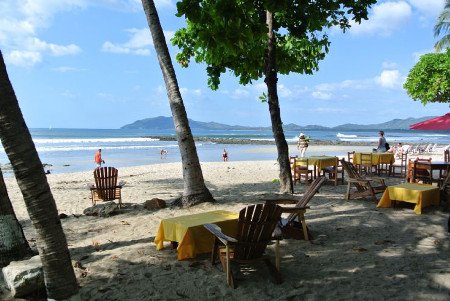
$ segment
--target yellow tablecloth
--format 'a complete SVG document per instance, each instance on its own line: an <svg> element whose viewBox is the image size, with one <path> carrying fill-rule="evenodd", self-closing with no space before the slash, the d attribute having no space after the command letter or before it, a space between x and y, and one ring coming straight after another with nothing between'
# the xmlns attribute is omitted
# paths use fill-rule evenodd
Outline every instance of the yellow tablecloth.
<svg viewBox="0 0 450 301"><path fill-rule="evenodd" d="M214 236L202 226L209 223L217 224L225 234L236 237L238 213L221 210L176 217L162 220L155 238L156 250L164 248L163 241L174 241L178 242L177 255L178 260L189 258L194 258L197 254L211 252L214 240Z"/></svg>
<svg viewBox="0 0 450 301"><path fill-rule="evenodd" d="M387 208L392 206L392 200L401 201L417 204L416 205L413 211L417 214L421 214L421 209L431 205L439 206L439 198L440 196L438 187L429 185L412 183L404 183L398 185L392 186L388 186L379 202L377 206L379 208Z"/></svg>
<svg viewBox="0 0 450 301"><path fill-rule="evenodd" d="M366 154L372 154L372 163L373 165L386 164L392 164L395 162L395 158L393 153L363 153ZM361 162L361 153L355 153L353 157L353 164L360 164Z"/></svg>
<svg viewBox="0 0 450 301"><path fill-rule="evenodd" d="M296 160L307 159L308 159L308 164L311 165L317 166L318 170L320 170L326 167L332 166L336 166L337 162L337 158L333 156L313 156L309 157L299 158Z"/></svg>

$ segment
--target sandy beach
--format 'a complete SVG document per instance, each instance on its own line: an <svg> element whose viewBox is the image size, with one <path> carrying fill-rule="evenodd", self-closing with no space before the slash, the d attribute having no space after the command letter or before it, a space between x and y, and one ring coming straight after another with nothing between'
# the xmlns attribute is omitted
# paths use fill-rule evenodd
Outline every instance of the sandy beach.
<svg viewBox="0 0 450 301"><path fill-rule="evenodd" d="M374 201L362 199L347 201L343 199L347 185L334 186L328 182L312 200L305 216L314 237L314 241L282 240L281 245L281 271L284 282L280 285L273 284L264 265L254 267L238 283L238 288L234 290L227 287L221 265L211 266L208 253L191 260L176 261L176 251L168 247L157 252L153 241L161 219L215 210L226 210L236 212L246 206L277 195L279 186L273 180L278 178L278 166L275 161L212 162L201 163L206 183L217 201L185 209L167 208L150 212L141 206L147 199L158 198L170 202L182 193L183 185L180 162L120 168L119 179L127 182L122 191L124 207L118 215L106 218L84 216L82 211L91 205L87 186L93 183L92 172L47 175L60 213L69 215L62 222L73 260L79 261L83 268L75 268L82 300L329 300L450 300L450 241L446 229L448 214L439 207L424 208L422 215L416 215L410 206L399 206L395 208L378 209ZM14 177L8 177L6 182L16 213L30 242L34 241L35 235ZM321 150L343 152L349 150L369 150L369 147L331 146L314 146ZM401 183L402 178L386 178L387 185ZM296 184L296 195L301 195L305 188L304 184ZM443 160L440 154L431 156L436 160ZM273 246L269 246L268 253L273 255Z"/></svg>

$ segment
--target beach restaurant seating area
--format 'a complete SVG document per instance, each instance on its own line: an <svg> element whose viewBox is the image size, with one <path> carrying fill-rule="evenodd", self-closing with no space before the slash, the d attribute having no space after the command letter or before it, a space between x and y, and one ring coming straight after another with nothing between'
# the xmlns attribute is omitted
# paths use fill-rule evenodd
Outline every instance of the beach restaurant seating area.
<svg viewBox="0 0 450 301"><path fill-rule="evenodd" d="M234 289L237 284L231 264L250 264L256 261L264 262L275 283L281 283L280 264L280 239L299 239L308 241L314 239L306 222L305 213L310 208L308 203L326 183L336 186L342 184L347 185L344 200L363 199L375 201L379 209L395 207L401 203L409 205L415 214L421 214L426 207L439 205L441 197L449 195L450 177L448 170L450 166L448 149L442 155L442 160L433 160L429 158L414 156L408 159L408 153L401 153L398 159L393 152L376 153L348 152L346 157L326 156L290 157L294 186L305 186L301 197L289 196L265 200L264 204L251 205L236 213L225 211L214 211L162 220L155 238L156 249L162 249L165 241L171 241L173 246L177 247L177 255L179 260L196 257L200 253L210 252L213 265L218 257L222 263L227 284ZM275 265L265 252L267 245L275 240ZM288 214L285 218L281 214Z"/></svg>
<svg viewBox="0 0 450 301"><path fill-rule="evenodd" d="M448 178L450 165L450 151L448 147L441 148L441 160L431 159L428 155L437 149L435 145L429 144L420 151L420 155L414 152L418 149L407 146L385 152L348 152L346 157L341 158L330 156L310 156L302 158L290 157L294 185L307 185L319 177L323 177L336 186L341 183L347 182L347 188L344 196L345 200L367 198L379 201L378 207L383 208L394 206L399 202L415 203L414 213L421 214L423 206L439 205L440 196L446 189L446 182ZM397 179L396 185L386 185L386 179ZM377 195L381 194L381 200Z"/></svg>

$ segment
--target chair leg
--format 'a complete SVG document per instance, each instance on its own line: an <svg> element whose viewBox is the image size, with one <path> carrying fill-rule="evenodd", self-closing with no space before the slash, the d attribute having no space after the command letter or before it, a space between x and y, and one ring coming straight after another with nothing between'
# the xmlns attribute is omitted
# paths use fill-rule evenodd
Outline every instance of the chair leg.
<svg viewBox="0 0 450 301"><path fill-rule="evenodd" d="M218 252L219 241L216 236L213 243L213 247L211 255L211 264L214 265L216 261L217 252Z"/></svg>
<svg viewBox="0 0 450 301"><path fill-rule="evenodd" d="M300 223L301 221L304 237L304 239L307 241L309 241L308 230L305 219L303 212L302 214L301 212L298 216Z"/></svg>
<svg viewBox="0 0 450 301"><path fill-rule="evenodd" d="M232 288L236 288L235 286L233 277L230 265L230 252L228 244L226 247L226 264L225 268L226 270L227 284Z"/></svg>
<svg viewBox="0 0 450 301"><path fill-rule="evenodd" d="M280 272L277 269L272 263L269 258L265 258L264 261L267 266L269 270L269 272L273 278L275 284L278 284L282 283L282 280Z"/></svg>
<svg viewBox="0 0 450 301"><path fill-rule="evenodd" d="M351 184L352 183L348 182L347 189L345 197L346 200L349 200L350 198L350 194Z"/></svg>
<svg viewBox="0 0 450 301"><path fill-rule="evenodd" d="M280 269L280 242L277 238L275 246L275 254L276 258L275 265L276 263L276 268L278 271L279 273Z"/></svg>

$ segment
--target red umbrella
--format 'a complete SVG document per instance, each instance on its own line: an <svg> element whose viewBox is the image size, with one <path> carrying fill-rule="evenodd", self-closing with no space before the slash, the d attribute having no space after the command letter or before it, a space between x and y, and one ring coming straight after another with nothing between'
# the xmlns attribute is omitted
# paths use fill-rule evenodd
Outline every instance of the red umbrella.
<svg viewBox="0 0 450 301"><path fill-rule="evenodd" d="M445 114L445 115L434 118L417 123L410 125L410 129L421 130L450 130L450 113Z"/></svg>

